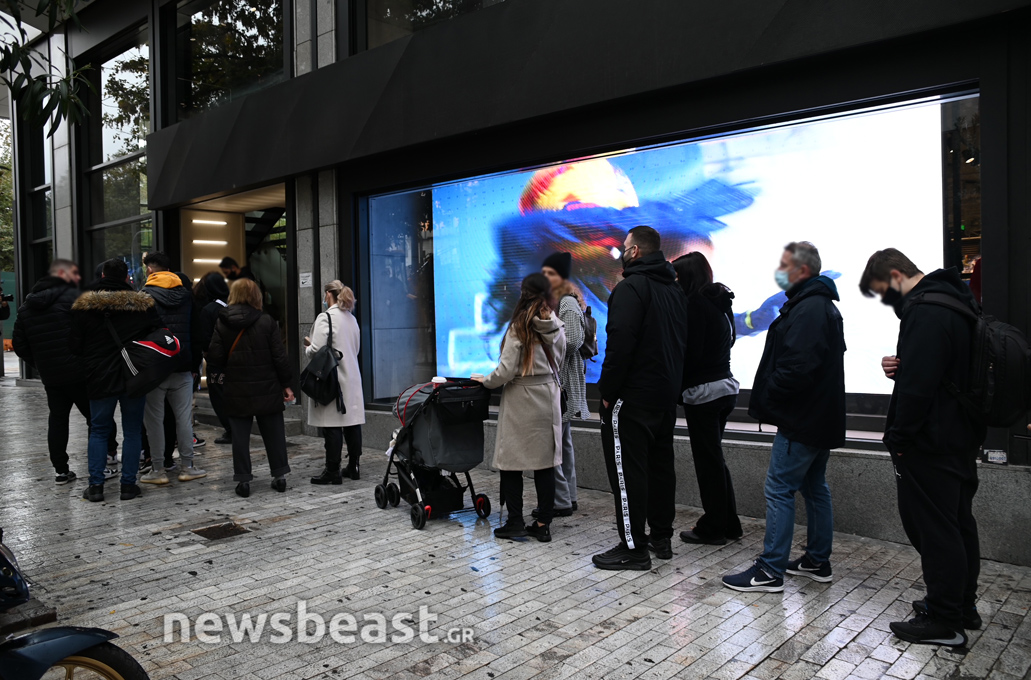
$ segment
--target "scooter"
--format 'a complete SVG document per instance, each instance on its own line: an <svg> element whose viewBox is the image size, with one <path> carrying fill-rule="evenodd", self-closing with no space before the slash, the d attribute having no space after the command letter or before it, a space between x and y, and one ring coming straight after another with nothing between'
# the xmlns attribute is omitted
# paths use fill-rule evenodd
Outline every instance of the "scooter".
<svg viewBox="0 0 1031 680"><path fill-rule="evenodd" d="M103 680L149 680L149 676L132 656L110 642L117 634L102 629L78 627L57 627L43 629L23 636L0 639L0 680L38 680L53 678ZM28 583L21 573L13 553L3 543L3 532L0 528L0 611L5 611L30 600Z"/></svg>

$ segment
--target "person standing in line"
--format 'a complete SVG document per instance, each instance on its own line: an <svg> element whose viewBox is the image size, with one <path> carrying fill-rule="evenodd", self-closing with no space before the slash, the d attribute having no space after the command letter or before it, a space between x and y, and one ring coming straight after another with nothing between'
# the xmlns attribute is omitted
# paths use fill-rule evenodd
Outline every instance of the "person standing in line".
<svg viewBox="0 0 1031 680"><path fill-rule="evenodd" d="M326 405L318 404L315 400L308 398L308 424L321 429L325 442L326 466L322 473L310 480L313 485L341 484L344 477L354 480L361 479L359 462L362 450L362 426L365 421L364 401L358 357L360 346L360 330L353 313L355 298L353 291L337 279L324 286L325 312L316 318L311 336L305 338L306 354L309 358L329 342L329 331L332 324L332 348L340 353L337 375L343 398L344 412L339 412L336 401ZM348 464L341 475L342 449L346 441Z"/></svg>
<svg viewBox="0 0 1031 680"><path fill-rule="evenodd" d="M246 278L252 280L256 280L248 265L240 267L237 261L232 257L226 256L219 263L219 267L226 279L234 281L240 278Z"/></svg>
<svg viewBox="0 0 1031 680"><path fill-rule="evenodd" d="M174 418L180 468L178 478L181 483L207 476L207 472L194 465L192 419L194 334L198 325L193 306L191 291L184 287L180 276L170 270L172 260L163 252L151 252L143 259L149 275L143 291L155 300L158 313L168 328L179 341L181 348L177 366L166 379L148 394L145 420L148 440L152 454L165 451L168 442L165 430L166 411L165 406L166 398ZM165 471L156 469L141 478L140 482L161 485L170 483Z"/></svg>
<svg viewBox="0 0 1031 680"><path fill-rule="evenodd" d="M611 570L649 570L651 566L650 548L661 559L671 559L676 484L673 439L688 331L686 298L677 283L675 270L662 254L660 233L648 226L636 226L626 235L622 256L624 278L610 295L607 325L607 344L599 385L602 398L602 444L610 485L614 495L620 544L592 557L595 567ZM651 535L646 534L645 523L651 528Z"/></svg>
<svg viewBox="0 0 1031 680"><path fill-rule="evenodd" d="M55 471L55 484L62 485L75 480L77 475L69 468L68 442L69 438L69 415L73 406L90 422L89 400L85 376L80 361L68 352L68 328L70 323L72 306L79 296L80 272L75 263L65 259L55 259L50 266L48 275L43 277L36 283L20 308L13 332L12 342L15 353L36 371L44 385L49 412L47 439L50 459Z"/></svg>
<svg viewBox="0 0 1031 680"><path fill-rule="evenodd" d="M205 354L211 342L219 315L228 305L229 289L222 274L213 271L203 276L198 284L204 288L206 300L198 314L198 344ZM212 366L209 359L205 367L207 388L212 407L223 429L223 434L214 440L215 444L222 445L231 444L231 426L225 413L224 400L224 387L218 379L221 370Z"/></svg>
<svg viewBox="0 0 1031 680"><path fill-rule="evenodd" d="M127 342L141 337L161 326L154 299L145 293L134 291L129 282L127 265L121 259L115 258L104 263L102 277L92 290L81 295L72 306L72 320L68 340L69 352L83 359L90 402L91 426L88 449L89 483L82 497L92 502L104 501L105 462L116 405L121 409L124 453L142 451L141 434L146 398L127 395L123 371L122 346ZM140 455L123 455L121 474L121 500L130 500L141 495L137 480ZM117 336L118 344L112 336L112 331Z"/></svg>
<svg viewBox="0 0 1031 680"><path fill-rule="evenodd" d="M586 329L584 315L586 308L582 293L569 281L572 264L571 254L567 252L551 254L542 264L542 272L548 279L552 289L552 295L558 302L558 317L562 321L566 340L565 356L559 372L562 387L567 394L567 405L562 417L562 463L555 468L556 484L554 517L569 517L578 509L575 459L570 422L574 419L586 420L590 415L586 398L585 365L579 350L584 341ZM536 518L539 514L539 509L534 509L531 514Z"/></svg>
<svg viewBox="0 0 1031 680"><path fill-rule="evenodd" d="M832 581L833 508L825 471L831 450L845 444L844 334L842 318L834 303L840 299L832 279L820 274L822 262L816 246L805 241L787 244L774 277L789 299L768 330L764 351L753 384L749 415L778 429L772 448L765 489L767 507L764 550L750 569L722 577L724 586L738 591L783 592L783 573L805 576L819 582ZM805 499L807 523L806 549L802 557L789 562L794 528L796 491Z"/></svg>
<svg viewBox="0 0 1031 680"><path fill-rule="evenodd" d="M687 296L688 326L690 330L684 364L682 398L703 512L693 528L679 533L684 542L694 544L721 545L741 537L743 532L737 512L735 495L731 475L724 458L722 441L727 421L736 406L740 385L731 372L731 349L735 341L735 330L732 306L733 294L725 285L714 283L711 267L702 252L692 252L672 262L681 287Z"/></svg>
<svg viewBox="0 0 1031 680"><path fill-rule="evenodd" d="M290 471L287 454L284 416L285 404L294 400L292 371L278 324L262 310L262 294L256 282L242 277L232 283L227 308L220 313L208 352L209 361L222 370L224 378L225 411L230 421L233 446L234 479L237 483L236 494L248 498L253 478L250 451L251 424L256 420L265 448L273 480L272 489L284 493L287 487L286 476Z"/></svg>
<svg viewBox="0 0 1031 680"><path fill-rule="evenodd" d="M895 382L889 406L884 441L894 464L898 509L907 536L920 555L927 597L913 603L915 618L889 624L896 637L912 643L964 646L968 640L964 629L980 629L982 624L976 605L980 560L978 526L972 512L972 502L978 488L977 456L986 434L986 427L977 421L947 386L968 384L973 337L972 324L960 309L965 308L976 314L981 309L955 268L943 269L924 275L908 257L892 247L872 254L860 281L860 290L867 297L879 296L901 320L896 355L882 359L883 372ZM954 310L925 296L937 296L960 307Z"/></svg>
<svg viewBox="0 0 1031 680"><path fill-rule="evenodd" d="M562 321L555 315L550 283L543 274L534 273L522 280L520 296L501 346L501 354L497 368L486 377L473 376L489 389L505 386L501 399L493 465L500 471L501 497L510 512L505 525L493 532L497 538L533 537L542 542L551 542L550 524L553 518L555 491L555 468L561 463L562 437L561 387L557 375L566 350L566 341ZM539 511L537 519L529 526L523 522L523 471L533 471Z"/></svg>

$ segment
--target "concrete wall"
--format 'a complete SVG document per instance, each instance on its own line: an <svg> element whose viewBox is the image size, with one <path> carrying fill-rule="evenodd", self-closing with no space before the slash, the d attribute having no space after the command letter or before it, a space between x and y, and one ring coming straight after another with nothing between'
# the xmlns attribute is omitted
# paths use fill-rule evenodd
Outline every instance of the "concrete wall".
<svg viewBox="0 0 1031 680"><path fill-rule="evenodd" d="M893 467L886 453L842 449L832 452L827 475L834 502L834 525L836 531L884 540L907 543L897 512ZM1031 523L1031 467L981 465L979 472L981 484L973 509L979 523L983 559L1031 566L1031 542L1026 537ZM765 518L764 484L771 446L766 444L726 441L725 456L733 477L739 513L750 517ZM574 428L573 433L579 487L606 491L609 487L602 457L600 435L598 430ZM689 442L686 437L676 437L677 503L701 507ZM398 423L391 413L368 412L363 436L364 446L385 450ZM487 421L485 431L485 465L489 467L494 445L496 421ZM799 495L796 510L798 524L805 525L804 504Z"/></svg>

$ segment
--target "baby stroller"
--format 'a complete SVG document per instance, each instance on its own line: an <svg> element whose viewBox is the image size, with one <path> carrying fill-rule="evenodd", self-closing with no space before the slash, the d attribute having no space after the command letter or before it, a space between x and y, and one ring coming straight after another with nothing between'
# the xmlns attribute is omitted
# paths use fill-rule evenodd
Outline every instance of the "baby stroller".
<svg viewBox="0 0 1031 680"><path fill-rule="evenodd" d="M375 487L375 498L378 508L397 507L402 498L411 505L410 517L414 529L422 529L430 517L441 517L453 512L471 510L464 507L464 496L467 489L473 503L472 509L483 519L491 513L490 501L485 494L476 494L469 472L484 460L483 422L488 416L490 392L479 383L471 380L437 378L435 382L412 386L400 394L393 411L402 426L395 433L383 482ZM396 469L398 484L390 481L392 467ZM459 479L458 473L465 473L465 487Z"/></svg>

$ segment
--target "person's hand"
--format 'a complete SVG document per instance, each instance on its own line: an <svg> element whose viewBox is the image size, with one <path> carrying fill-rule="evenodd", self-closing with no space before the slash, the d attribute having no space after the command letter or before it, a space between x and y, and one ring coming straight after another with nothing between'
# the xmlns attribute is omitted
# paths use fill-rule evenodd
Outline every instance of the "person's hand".
<svg viewBox="0 0 1031 680"><path fill-rule="evenodd" d="M608 401L602 400L602 404L606 409L610 407L610 405Z"/></svg>
<svg viewBox="0 0 1031 680"><path fill-rule="evenodd" d="M306 347L311 345L311 341L310 337L306 336L305 336L303 340L304 346L306 346Z"/></svg>
<svg viewBox="0 0 1031 680"><path fill-rule="evenodd" d="M881 366L887 378L893 378L896 374L900 363L897 356L884 356L881 361Z"/></svg>
<svg viewBox="0 0 1031 680"><path fill-rule="evenodd" d="M288 388L284 388L283 395L284 393L284 402L289 402L294 400L295 396L291 388L287 387Z"/></svg>

